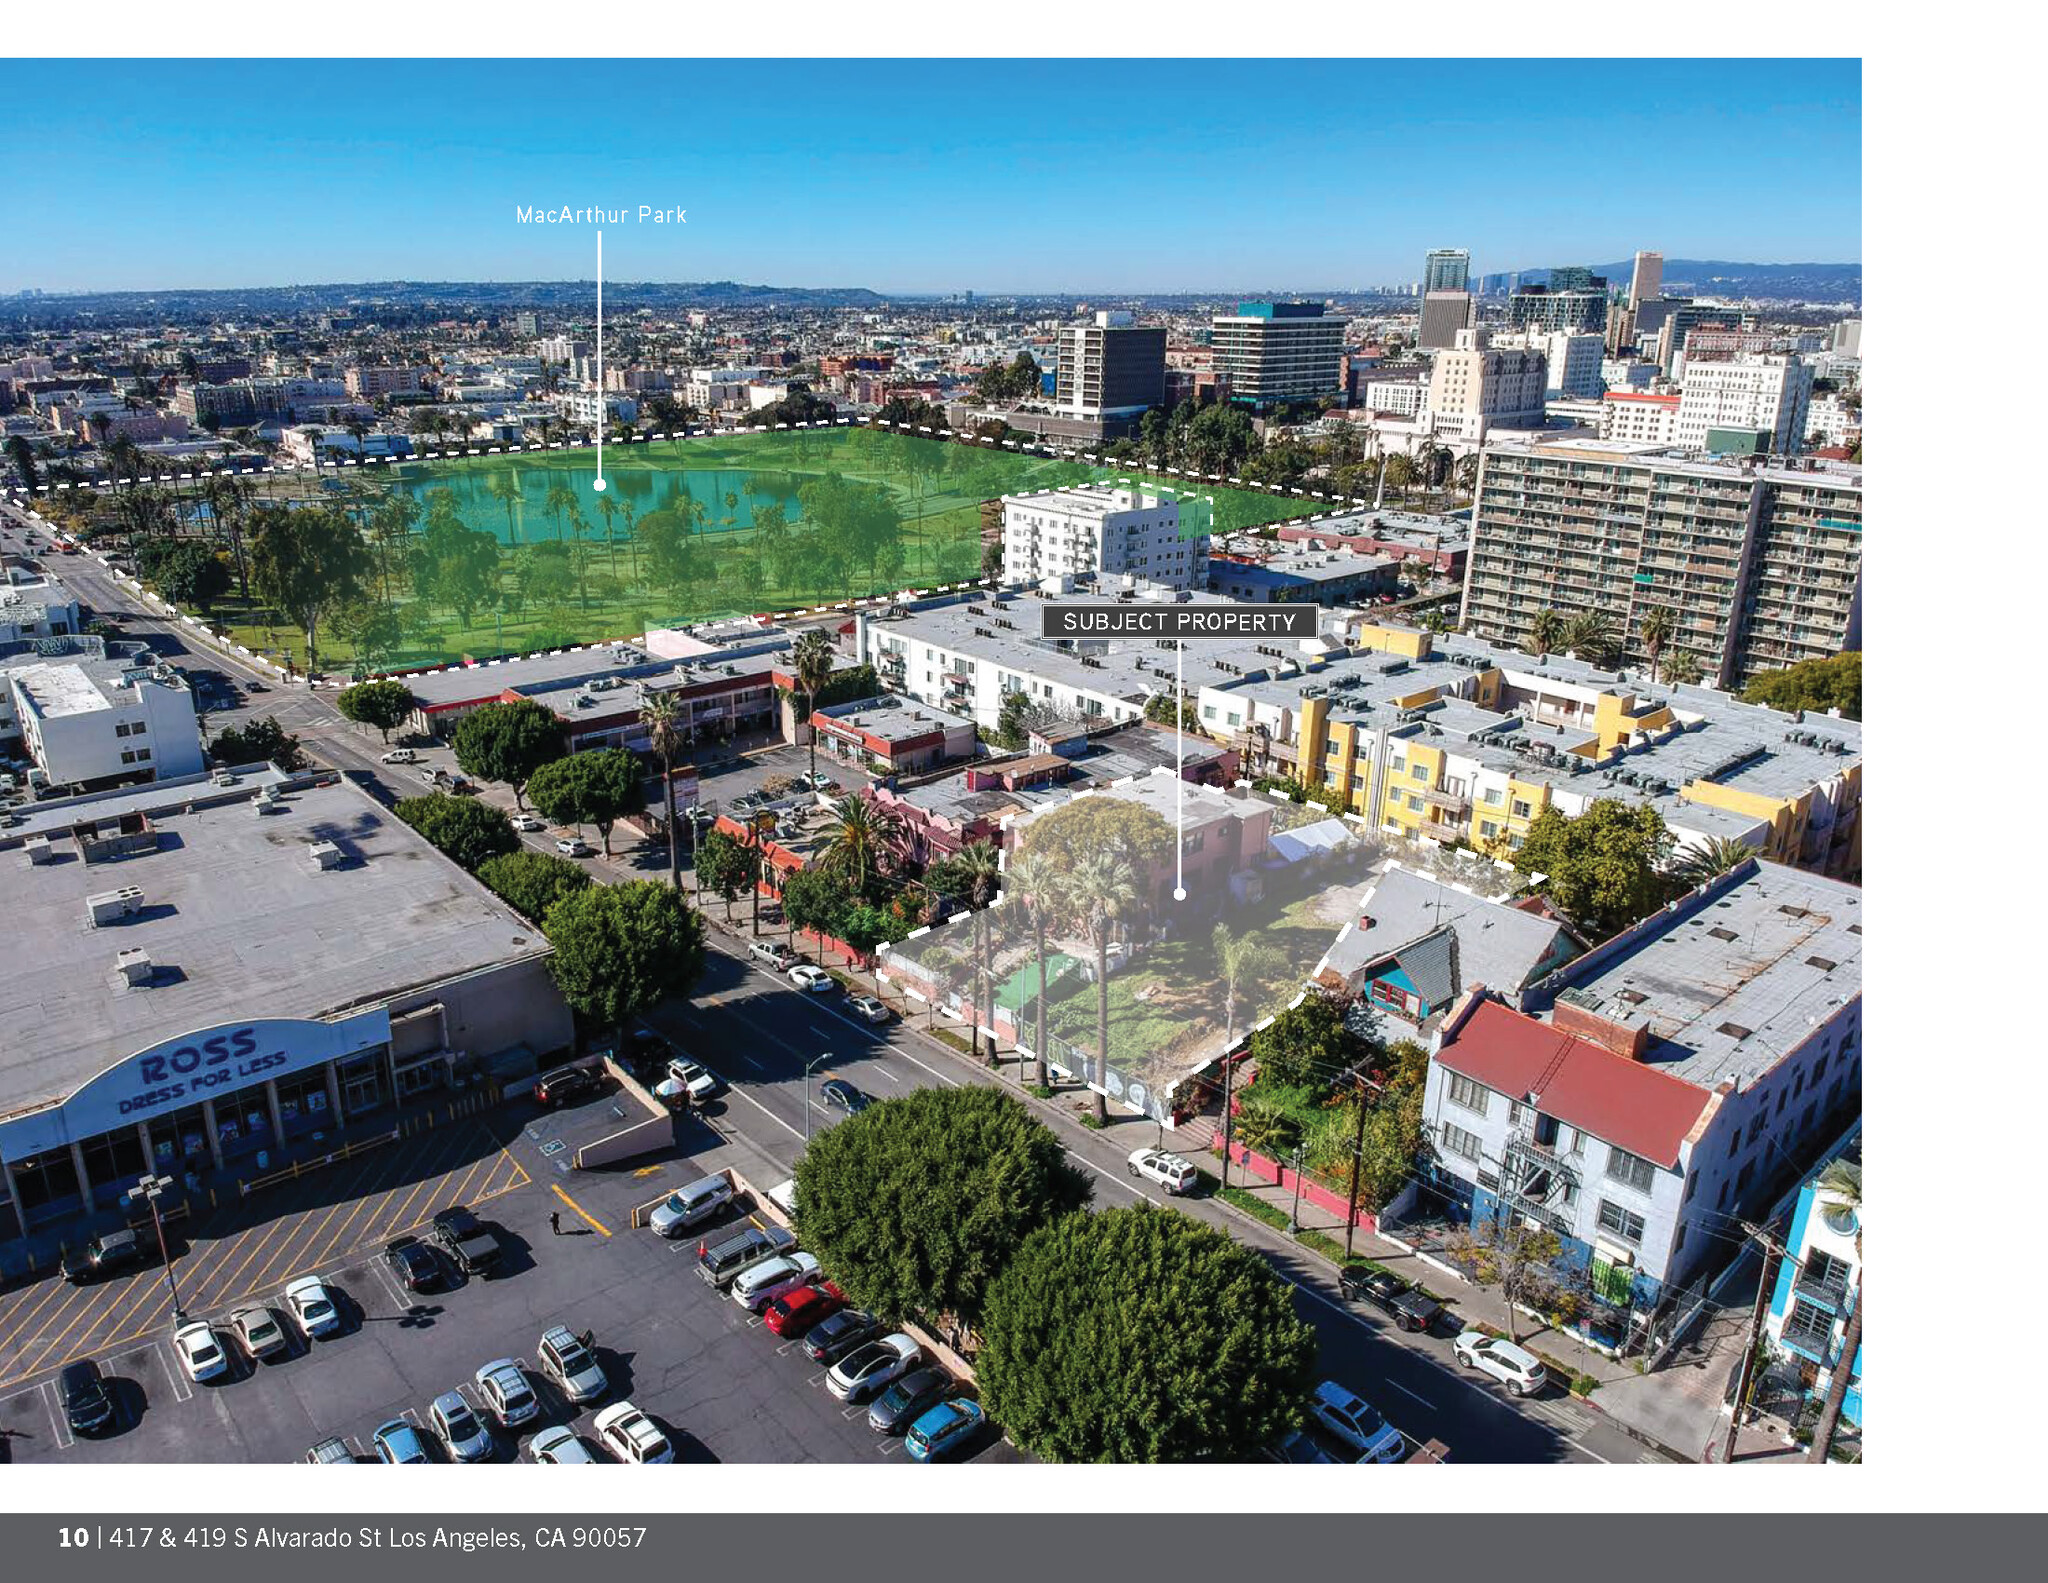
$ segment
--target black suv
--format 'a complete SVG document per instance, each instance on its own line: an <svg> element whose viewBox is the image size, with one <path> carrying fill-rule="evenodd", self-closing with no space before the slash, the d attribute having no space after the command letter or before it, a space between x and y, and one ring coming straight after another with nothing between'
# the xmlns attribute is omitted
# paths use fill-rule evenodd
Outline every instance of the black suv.
<svg viewBox="0 0 2048 1583"><path fill-rule="evenodd" d="M387 1244L383 1252L384 1261L406 1290L412 1292L432 1291L439 1286L441 1278L440 1265L431 1248L414 1236L407 1235L396 1238Z"/></svg>
<svg viewBox="0 0 2048 1583"><path fill-rule="evenodd" d="M121 1230L94 1238L82 1246L66 1252L61 1262L61 1272L65 1279L76 1284L83 1284L123 1270L140 1267L142 1260L141 1242L133 1230Z"/></svg>
<svg viewBox="0 0 2048 1583"><path fill-rule="evenodd" d="M593 1068L572 1066L551 1071L538 1080L533 1091L536 1102L550 1108L577 1101L600 1093L604 1086L602 1076Z"/></svg>
<svg viewBox="0 0 2048 1583"><path fill-rule="evenodd" d="M465 1275L474 1275L488 1269L500 1259L502 1250L498 1242L466 1206L454 1205L436 1212L432 1218L431 1237Z"/></svg>
<svg viewBox="0 0 2048 1583"><path fill-rule="evenodd" d="M1398 1329L1413 1333L1429 1333L1445 1320L1447 1313L1443 1305L1386 1270L1345 1269L1340 1276L1340 1288L1345 1298L1369 1302L1390 1316Z"/></svg>
<svg viewBox="0 0 2048 1583"><path fill-rule="evenodd" d="M807 1333L801 1342L805 1353L813 1361L829 1364L835 1363L859 1346L880 1336L883 1332L879 1321L863 1311L847 1308L830 1315Z"/></svg>
<svg viewBox="0 0 2048 1583"><path fill-rule="evenodd" d="M81 1360L65 1367L61 1374L58 1386L68 1425L74 1433L85 1435L98 1434L113 1425L116 1415L115 1404L105 1379L96 1363L90 1360Z"/></svg>

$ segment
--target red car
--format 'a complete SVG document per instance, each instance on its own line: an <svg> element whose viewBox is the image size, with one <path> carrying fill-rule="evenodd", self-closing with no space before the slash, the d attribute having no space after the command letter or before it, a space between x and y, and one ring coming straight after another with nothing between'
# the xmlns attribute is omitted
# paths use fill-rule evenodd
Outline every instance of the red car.
<svg viewBox="0 0 2048 1583"><path fill-rule="evenodd" d="M845 1295L835 1286L828 1282L820 1285L798 1287L772 1300L764 1311L765 1321L769 1330L778 1336L792 1339L800 1336L816 1324L845 1306Z"/></svg>

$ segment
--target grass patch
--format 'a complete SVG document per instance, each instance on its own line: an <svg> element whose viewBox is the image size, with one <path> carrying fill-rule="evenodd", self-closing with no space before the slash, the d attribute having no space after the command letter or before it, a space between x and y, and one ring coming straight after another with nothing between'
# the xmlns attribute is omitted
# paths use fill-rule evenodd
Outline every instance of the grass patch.
<svg viewBox="0 0 2048 1583"><path fill-rule="evenodd" d="M1269 1226L1284 1230L1288 1223L1288 1216L1251 1193L1234 1186L1219 1186L1216 1191L1219 1197Z"/></svg>

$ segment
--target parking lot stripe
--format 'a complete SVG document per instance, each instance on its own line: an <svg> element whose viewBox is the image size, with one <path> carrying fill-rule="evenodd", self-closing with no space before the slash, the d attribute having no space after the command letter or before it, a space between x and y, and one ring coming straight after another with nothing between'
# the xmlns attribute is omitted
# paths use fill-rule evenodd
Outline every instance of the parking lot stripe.
<svg viewBox="0 0 2048 1583"><path fill-rule="evenodd" d="M83 1300L74 1312L68 1305L59 1309L19 1354L15 1378L30 1378L38 1372L45 1362L77 1329L79 1325L127 1295L128 1287L117 1290L109 1288L82 1288ZM52 1334L50 1328L68 1317L68 1322Z"/></svg>
<svg viewBox="0 0 2048 1583"><path fill-rule="evenodd" d="M598 1233L609 1239L613 1234L610 1229L586 1211L558 1184L551 1184L553 1191L558 1198Z"/></svg>
<svg viewBox="0 0 2048 1583"><path fill-rule="evenodd" d="M444 1173L443 1157L451 1159L460 1152L468 1128L451 1129L426 1150L426 1158L420 1162L421 1179L407 1195L397 1212L381 1231L373 1229L373 1224L365 1227L368 1240L388 1239L403 1228L412 1205L419 1195L439 1180Z"/></svg>
<svg viewBox="0 0 2048 1583"><path fill-rule="evenodd" d="M44 1283L47 1288L32 1310L0 1337L0 1347L6 1347L25 1335L31 1340L40 1332L40 1325L36 1331L29 1331L28 1326L53 1299L68 1300L78 1289L54 1275Z"/></svg>
<svg viewBox="0 0 2048 1583"><path fill-rule="evenodd" d="M476 1172L487 1161L479 1160L471 1165L453 1196L446 1199L445 1203L437 1207L446 1207L466 1202L470 1183ZM443 1186L453 1174L452 1169L443 1179Z"/></svg>
<svg viewBox="0 0 2048 1583"><path fill-rule="evenodd" d="M189 1401L193 1394L193 1385L164 1343L152 1343L150 1349L155 1354L164 1370L174 1396L179 1401Z"/></svg>
<svg viewBox="0 0 2048 1583"><path fill-rule="evenodd" d="M69 1449L75 1441L69 1427L67 1415L62 1412L53 1382L45 1381L38 1388L47 1408L59 1449Z"/></svg>
<svg viewBox="0 0 2048 1583"><path fill-rule="evenodd" d="M296 1222L286 1220L269 1222L245 1254L231 1265L225 1259L206 1282L204 1293L194 1291L186 1294L191 1298L191 1307L198 1308L224 1304L245 1270L249 1268L260 1255L288 1244L292 1239Z"/></svg>

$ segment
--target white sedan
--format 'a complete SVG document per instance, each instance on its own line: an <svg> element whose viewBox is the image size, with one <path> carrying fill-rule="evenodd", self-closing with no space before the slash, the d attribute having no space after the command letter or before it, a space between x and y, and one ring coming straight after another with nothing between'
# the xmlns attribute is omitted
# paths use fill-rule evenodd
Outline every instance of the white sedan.
<svg viewBox="0 0 2048 1583"><path fill-rule="evenodd" d="M592 856L595 850L578 837L566 837L556 839L555 848L560 855L573 858L580 858Z"/></svg>
<svg viewBox="0 0 2048 1583"><path fill-rule="evenodd" d="M205 1321L195 1321L182 1326L174 1333L173 1344L181 1365L190 1380L204 1382L224 1376L230 1368L228 1356L212 1326Z"/></svg>
<svg viewBox="0 0 2048 1583"><path fill-rule="evenodd" d="M534 815L522 812L511 815L510 822L515 830L528 833L539 832L546 828L545 823Z"/></svg>
<svg viewBox="0 0 2048 1583"><path fill-rule="evenodd" d="M341 1314L332 1294L317 1276L307 1276L293 1281L284 1290L283 1299L300 1329L310 1338L319 1338L338 1332L342 1326Z"/></svg>
<svg viewBox="0 0 2048 1583"><path fill-rule="evenodd" d="M836 987L836 982L828 972L820 967L808 964L800 964L789 969L788 976L791 982L803 990L813 993L828 993Z"/></svg>
<svg viewBox="0 0 2048 1583"><path fill-rule="evenodd" d="M891 1012L887 1005L877 997L863 994L850 997L848 1004L854 1012L873 1025L888 1022Z"/></svg>
<svg viewBox="0 0 2048 1583"><path fill-rule="evenodd" d="M529 1447L533 1461L538 1464L551 1465L592 1464L597 1461L572 1428L557 1426L543 1430L534 1436Z"/></svg>
<svg viewBox="0 0 2048 1583"><path fill-rule="evenodd" d="M259 1305L238 1310L232 1317L233 1327L242 1345L252 1358L262 1359L290 1351L290 1339L269 1306Z"/></svg>
<svg viewBox="0 0 2048 1583"><path fill-rule="evenodd" d="M675 1457L672 1445L654 1421L630 1402L620 1402L599 1412L593 1420L593 1428L601 1445L621 1462L645 1465L671 1463Z"/></svg>

